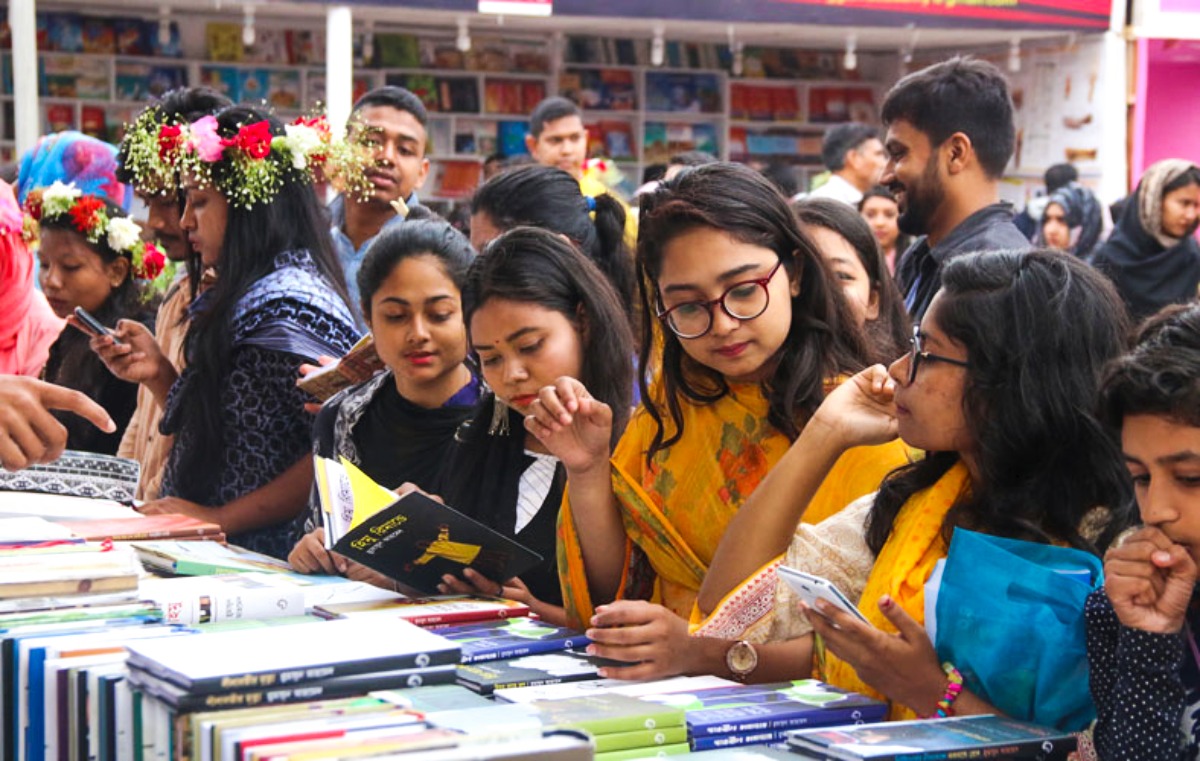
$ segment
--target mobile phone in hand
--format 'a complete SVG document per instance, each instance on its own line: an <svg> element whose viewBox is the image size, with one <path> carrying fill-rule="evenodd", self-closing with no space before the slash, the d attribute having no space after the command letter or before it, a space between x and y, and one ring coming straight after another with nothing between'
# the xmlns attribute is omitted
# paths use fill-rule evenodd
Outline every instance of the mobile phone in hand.
<svg viewBox="0 0 1200 761"><path fill-rule="evenodd" d="M838 587L828 580L818 576L802 572L787 566L780 566L777 571L780 578L812 609L816 612L816 601L820 599L853 616L864 623L869 623L866 618Z"/></svg>
<svg viewBox="0 0 1200 761"><path fill-rule="evenodd" d="M74 309L74 314L89 334L97 337L103 335L109 335L115 343L122 343L113 330L105 326L91 314L77 305Z"/></svg>

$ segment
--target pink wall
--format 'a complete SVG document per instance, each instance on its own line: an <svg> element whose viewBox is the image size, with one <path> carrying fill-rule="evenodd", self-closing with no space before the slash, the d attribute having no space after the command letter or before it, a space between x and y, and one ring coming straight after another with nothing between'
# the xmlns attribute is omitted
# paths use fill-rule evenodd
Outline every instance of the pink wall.
<svg viewBox="0 0 1200 761"><path fill-rule="evenodd" d="M1200 164L1200 49L1200 43L1143 39L1138 41L1137 99L1134 118L1133 175L1135 183L1147 166L1165 158L1184 158Z"/></svg>

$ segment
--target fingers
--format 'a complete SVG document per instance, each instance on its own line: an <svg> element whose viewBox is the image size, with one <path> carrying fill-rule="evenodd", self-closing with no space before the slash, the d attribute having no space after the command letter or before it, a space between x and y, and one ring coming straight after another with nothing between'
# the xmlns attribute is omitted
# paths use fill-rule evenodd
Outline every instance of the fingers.
<svg viewBox="0 0 1200 761"><path fill-rule="evenodd" d="M618 600L611 603L597 607L590 623L595 627L618 627L644 623L653 619L662 607L655 604L639 600Z"/></svg>
<svg viewBox="0 0 1200 761"><path fill-rule="evenodd" d="M895 390L895 383L886 367L880 363L867 368L859 373L859 380L865 382L865 386L873 396L890 398Z"/></svg>
<svg viewBox="0 0 1200 761"><path fill-rule="evenodd" d="M1197 575L1197 566L1189 551L1181 545L1174 544L1167 550L1159 550L1152 555L1152 560L1157 566L1166 570L1172 570L1174 574L1195 579Z"/></svg>
<svg viewBox="0 0 1200 761"><path fill-rule="evenodd" d="M484 594L496 597L504 597L504 585L499 582L493 581L482 574L471 568L466 568L463 572L464 577L478 590Z"/></svg>
<svg viewBox="0 0 1200 761"><path fill-rule="evenodd" d="M902 638L910 642L919 641L923 638L927 639L928 635L923 625L914 619L898 604L889 595L884 595L879 598L877 605L880 611L897 629Z"/></svg>
<svg viewBox="0 0 1200 761"><path fill-rule="evenodd" d="M46 408L72 412L81 416L103 431L110 433L116 431L116 425L105 409L81 392L52 384L41 384L41 402Z"/></svg>
<svg viewBox="0 0 1200 761"><path fill-rule="evenodd" d="M481 594L490 595L490 593L476 588L473 584L465 580L447 573L442 578L442 583L438 584L437 588L440 594L449 594L470 595Z"/></svg>
<svg viewBox="0 0 1200 761"><path fill-rule="evenodd" d="M662 678L668 675L666 669L657 662L647 662L624 667L606 666L598 669L598 676L605 678L638 681Z"/></svg>

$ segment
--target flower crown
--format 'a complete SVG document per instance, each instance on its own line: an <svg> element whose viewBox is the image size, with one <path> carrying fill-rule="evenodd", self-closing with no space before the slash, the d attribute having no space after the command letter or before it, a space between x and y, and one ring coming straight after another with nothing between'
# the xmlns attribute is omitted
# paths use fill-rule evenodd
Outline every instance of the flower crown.
<svg viewBox="0 0 1200 761"><path fill-rule="evenodd" d="M139 180L143 177L154 187L177 187L179 172L188 172L204 186L216 187L232 204L248 209L272 201L290 175L299 181L312 182L319 173L345 188L366 182L359 151L344 141L334 140L326 116L301 117L284 127L284 135L273 135L267 119L241 125L233 137L221 137L215 115L205 116L188 125L165 121L144 115L147 121L134 124L139 136L127 151L132 169ZM229 161L231 170L219 176L213 173L214 164ZM155 123L152 146L147 136Z"/></svg>
<svg viewBox="0 0 1200 761"><path fill-rule="evenodd" d="M30 191L26 199L25 209L31 218L39 223L45 220L68 216L72 227L93 244L98 245L103 241L116 253L132 260L134 278L152 282L162 274L166 266L166 258L154 244L143 240L141 226L126 216L110 216L103 201L96 196L86 195L75 185L55 181L50 187Z"/></svg>

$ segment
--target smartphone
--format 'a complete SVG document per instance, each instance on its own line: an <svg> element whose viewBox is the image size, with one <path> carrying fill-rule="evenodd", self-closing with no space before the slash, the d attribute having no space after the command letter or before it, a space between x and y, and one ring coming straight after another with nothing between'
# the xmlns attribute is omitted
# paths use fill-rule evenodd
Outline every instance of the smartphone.
<svg viewBox="0 0 1200 761"><path fill-rule="evenodd" d="M113 330L105 326L101 323L92 315L81 307L77 306L73 309L76 317L89 333L94 336L109 335L115 343L122 343Z"/></svg>
<svg viewBox="0 0 1200 761"><path fill-rule="evenodd" d="M843 611L870 625L866 618L850 600L831 582L824 578L802 572L787 566L779 566L777 573L797 595L811 608L816 609L815 604L818 599L824 600Z"/></svg>

